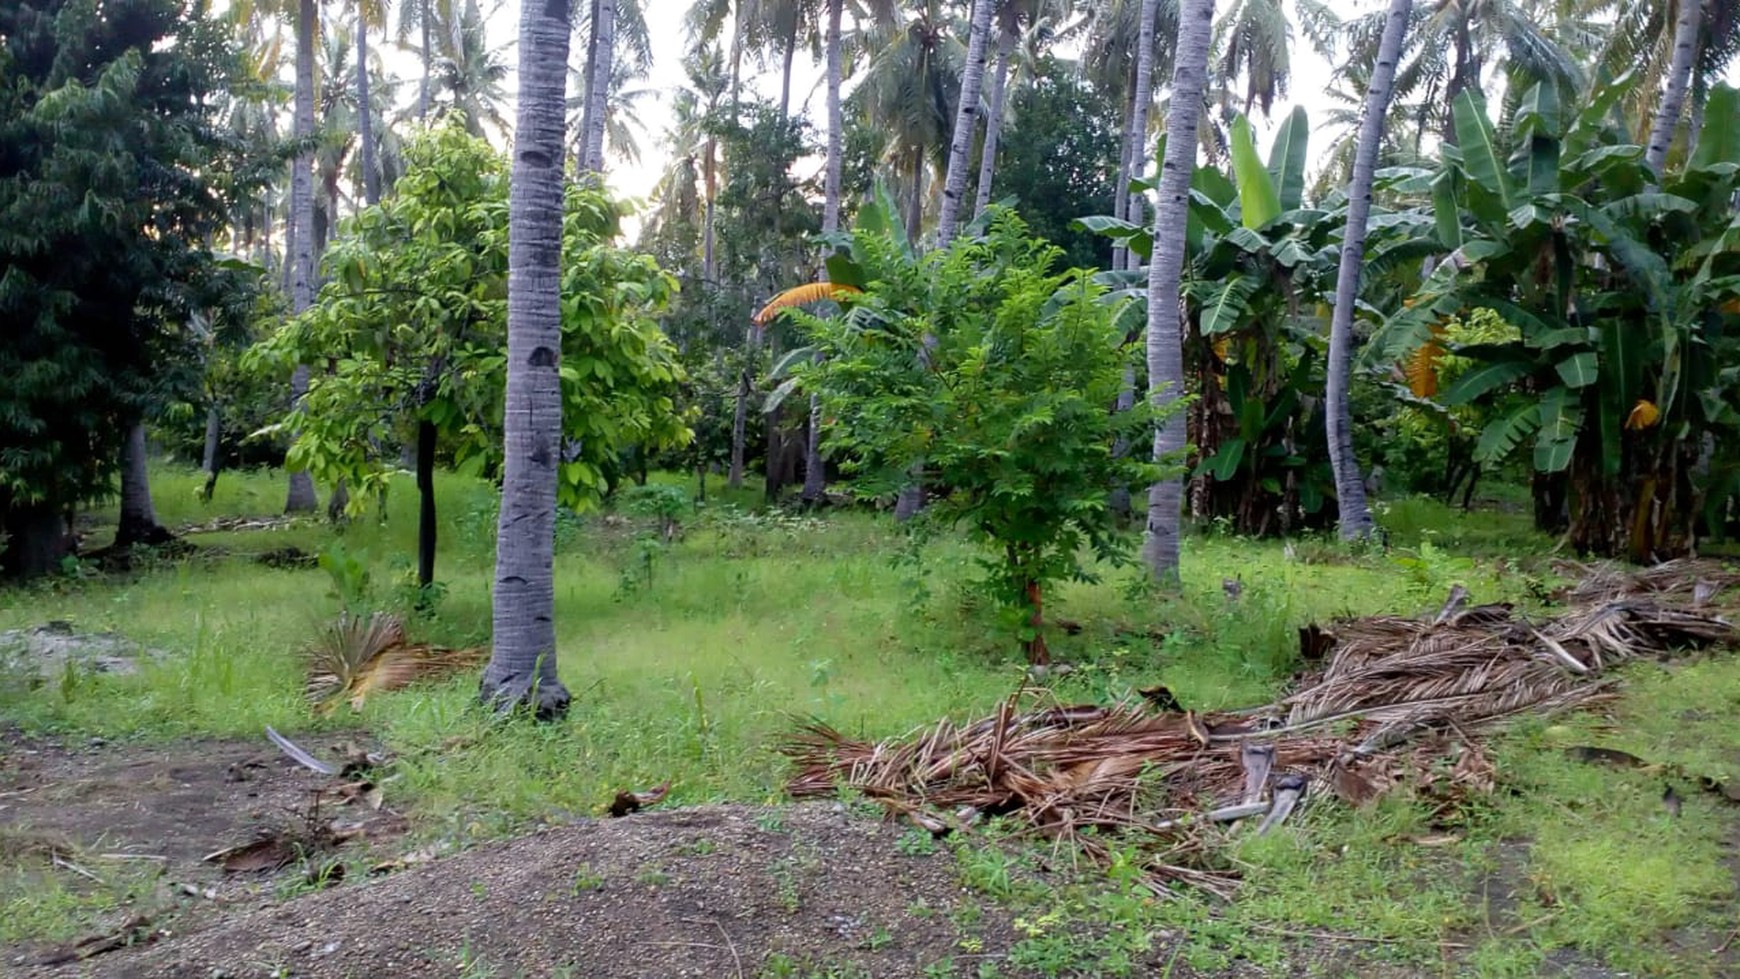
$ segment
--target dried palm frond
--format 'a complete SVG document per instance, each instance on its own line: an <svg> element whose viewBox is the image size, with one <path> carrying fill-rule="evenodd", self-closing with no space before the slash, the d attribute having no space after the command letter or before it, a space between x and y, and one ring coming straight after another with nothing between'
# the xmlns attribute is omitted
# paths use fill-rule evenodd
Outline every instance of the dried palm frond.
<svg viewBox="0 0 1740 979"><path fill-rule="evenodd" d="M752 322L758 326L765 325L781 310L825 299L838 300L846 296L861 293L862 289L846 284L818 281L786 289L772 297L754 316Z"/></svg>
<svg viewBox="0 0 1740 979"><path fill-rule="evenodd" d="M353 709L358 709L370 694L403 688L421 680L434 679L477 667L488 659L487 649L448 650L406 643L401 619L388 613L374 613L365 617L343 613L323 630L305 650L308 673L305 691L318 710L330 711L342 700L348 700Z"/></svg>
<svg viewBox="0 0 1740 979"><path fill-rule="evenodd" d="M1110 857L1099 835L1080 836L1087 829L1131 833L1144 844L1151 887L1163 894L1171 881L1224 893L1232 878L1212 857L1216 834L1241 818L1261 815L1260 833L1281 822L1316 784L1360 805L1407 781L1445 809L1493 786L1493 768L1473 737L1520 713L1554 712L1610 695L1604 671L1629 659L1736 640L1735 627L1701 606L1710 592L1740 581L1740 576L1706 563L1622 574L1600 568L1578 591L1602 597L1575 605L1548 622L1528 622L1507 605L1468 606L1460 591L1430 618L1368 617L1300 631L1326 663L1289 697L1255 710L1210 714L1155 709L1151 700L1019 710L1019 692L990 716L965 725L947 719L903 737L875 743L851 739L820 721L805 722L780 747L797 768L786 788L793 797L827 796L846 786L936 834L963 828L984 815L1007 815L1042 837L1077 843L1088 856ZM1690 608L1672 607L1669 596L1691 601Z"/></svg>

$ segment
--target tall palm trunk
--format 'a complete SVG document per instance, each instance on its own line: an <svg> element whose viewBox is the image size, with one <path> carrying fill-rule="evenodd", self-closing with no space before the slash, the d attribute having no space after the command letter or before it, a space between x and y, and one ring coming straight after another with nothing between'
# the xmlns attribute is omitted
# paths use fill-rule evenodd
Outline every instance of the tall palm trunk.
<svg viewBox="0 0 1740 979"><path fill-rule="evenodd" d="M1147 354L1150 402L1164 411L1184 396L1181 332L1181 273L1185 256L1189 190L1198 144L1198 125L1212 30L1214 0L1181 0L1165 154L1162 164L1148 290ZM1178 580L1182 491L1182 478L1174 475L1154 483L1149 489L1148 512L1143 554L1150 573L1161 582L1172 583ZM1186 421L1176 412L1157 427L1152 444L1156 460L1173 456L1185 447Z"/></svg>
<svg viewBox="0 0 1740 979"><path fill-rule="evenodd" d="M368 206L378 205L380 198L380 180L377 157L377 148L374 139L368 61L367 26L359 12L356 23L358 116L357 125L360 164L363 172L364 199Z"/></svg>
<svg viewBox="0 0 1740 979"><path fill-rule="evenodd" d="M119 519L115 540L116 547L125 547L134 543L156 544L169 540L172 536L157 521L149 487L147 463L145 429L142 421L137 421L130 428L122 452Z"/></svg>
<svg viewBox="0 0 1740 979"><path fill-rule="evenodd" d="M975 217L983 213L990 204L997 150L1003 121L1009 64L1015 40L1015 30L1006 26L1000 35L996 67L993 76L986 130L981 156L974 213Z"/></svg>
<svg viewBox="0 0 1740 979"><path fill-rule="evenodd" d="M1353 312L1359 291L1374 173L1395 76L1413 0L1391 0L1366 98L1348 195L1348 214L1341 253L1327 367L1327 437L1337 494L1340 536L1350 540L1369 536L1373 523L1353 443L1349 385L1354 343Z"/></svg>
<svg viewBox="0 0 1740 979"><path fill-rule="evenodd" d="M1645 162L1660 181L1666 160L1683 108L1690 82L1702 20L1702 0L1679 0L1679 9L1675 24L1674 47L1663 95L1653 122L1646 149Z"/></svg>
<svg viewBox="0 0 1740 979"><path fill-rule="evenodd" d="M557 677L553 573L554 532L562 424L560 388L560 282L564 141L564 89L570 30L568 0L524 0L521 12L518 57L519 88L510 190L510 246L507 385L504 418L504 459L493 598L493 654L481 680L481 698L500 709L527 705L541 720L565 714L570 696Z"/></svg>
<svg viewBox="0 0 1740 979"><path fill-rule="evenodd" d="M843 0L828 0L828 21L826 37L828 137L824 185L823 235L831 235L839 229L841 206L841 184L843 164L843 117L840 95L842 69L841 48L841 32ZM825 472L820 446L823 419L819 397L812 392L809 404L809 420L805 453L805 477L801 500L809 507L823 502L826 487Z"/></svg>
<svg viewBox="0 0 1740 979"><path fill-rule="evenodd" d="M431 33L430 28L431 0L416 0L419 4L421 75L419 84L418 117L420 121L426 122L430 102L429 98L432 67Z"/></svg>
<svg viewBox="0 0 1740 979"><path fill-rule="evenodd" d="M913 146L909 148L910 155L909 167L911 184L906 224L909 241L917 243L922 229L924 160L924 150L922 146Z"/></svg>
<svg viewBox="0 0 1740 979"><path fill-rule="evenodd" d="M1149 114L1153 100L1154 36L1159 0L1143 0L1139 17L1138 46L1133 87L1133 100L1129 117L1130 128L1125 137L1129 151L1128 178L1132 181L1144 176L1147 165L1146 151ZM1127 181L1119 192L1126 195L1124 207L1125 221L1138 221L1143 211L1138 195L1129 192ZM1126 268L1139 268L1139 256L1126 250L1125 258Z"/></svg>
<svg viewBox="0 0 1740 979"><path fill-rule="evenodd" d="M728 486L734 490L742 487L746 466L748 403L753 387L752 365L759 352L760 330L752 324L746 329L745 362L740 372L733 419L731 453L728 474Z"/></svg>
<svg viewBox="0 0 1740 979"><path fill-rule="evenodd" d="M783 122L788 118L789 112L791 85L796 43L797 25L795 16L790 30L782 40L782 79L779 109L779 119Z"/></svg>
<svg viewBox="0 0 1740 979"><path fill-rule="evenodd" d="M292 162L289 240L292 248L290 259L290 293L292 314L300 314L312 304L314 269L314 214L313 153L306 146L314 131L314 60L316 4L313 0L299 0L296 26L297 40L293 135L302 148ZM285 512L312 512L317 506L315 487L308 472L295 472L290 475ZM293 403L299 403L309 387L310 368L304 364L296 367L292 375L291 394Z"/></svg>
<svg viewBox="0 0 1740 979"><path fill-rule="evenodd" d="M1125 93L1124 129L1121 142L1119 164L1114 186L1113 217L1120 220L1129 220L1127 204L1131 197L1127 190L1130 180L1130 163L1132 152L1130 131L1135 107L1134 64L1132 64L1130 80ZM1113 244L1110 268L1116 270L1127 269L1129 250L1123 243Z"/></svg>
<svg viewBox="0 0 1740 979"><path fill-rule="evenodd" d="M588 66L588 79L582 126L583 138L580 166L584 172L602 172L607 110L613 64L616 12L616 0L596 0Z"/></svg>
<svg viewBox="0 0 1740 979"><path fill-rule="evenodd" d="M715 137L709 136L705 146L704 175L705 195L703 226L703 281L712 287L716 282L715 215L715 200L717 188L717 149Z"/></svg>
<svg viewBox="0 0 1740 979"><path fill-rule="evenodd" d="M966 186L969 153L978 115L985 68L986 50L996 0L975 0L957 109L951 141L938 226L938 243L945 248L953 239Z"/></svg>

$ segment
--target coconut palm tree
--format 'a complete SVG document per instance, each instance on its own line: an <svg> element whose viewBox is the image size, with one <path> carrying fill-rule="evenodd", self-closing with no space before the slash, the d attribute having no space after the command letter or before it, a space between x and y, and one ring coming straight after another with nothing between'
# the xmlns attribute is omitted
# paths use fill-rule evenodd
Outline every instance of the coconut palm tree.
<svg viewBox="0 0 1740 979"><path fill-rule="evenodd" d="M994 15L994 29L997 35L998 44L987 102L985 134L981 150L974 212L975 218L989 206L1002 127L1006 121L1006 102L1011 77L1021 60L1030 66L1038 62L1045 48L1060 34L1068 35L1072 13L1068 0L999 0Z"/></svg>
<svg viewBox="0 0 1740 979"><path fill-rule="evenodd" d="M444 3L433 8L439 48L434 67L432 106L457 113L470 133L481 138L490 130L505 134L509 128L504 110L508 100L504 86L509 73L506 46L490 49L485 26L487 17L472 0L468 0L461 8ZM501 10L498 2L491 12Z"/></svg>
<svg viewBox="0 0 1740 979"><path fill-rule="evenodd" d="M1630 71L1637 81L1626 99L1627 114L1640 125L1636 138L1646 142L1659 115L1658 97L1666 93L1680 51L1678 27L1692 14L1698 21L1687 89L1682 101L1690 105L1688 131L1693 142L1702 128L1700 120L1710 87L1722 80L1740 46L1740 1L1722 0L1586 0L1587 19L1595 21L1590 32L1599 39L1595 44L1584 43L1582 50L1594 49L1595 77L1608 79Z"/></svg>
<svg viewBox="0 0 1740 979"><path fill-rule="evenodd" d="M1353 312L1358 295L1375 168L1397 64L1400 58L1412 4L1411 0L1391 0L1376 64L1370 83L1348 197L1348 213L1341 251L1327 367L1327 434L1339 509L1339 529L1343 539L1365 538L1372 530L1372 519L1353 446L1349 382L1353 350Z"/></svg>
<svg viewBox="0 0 1740 979"><path fill-rule="evenodd" d="M893 8L883 10L859 39L868 57L864 73L849 101L869 126L888 135L884 156L902 173L907 211L905 221L909 238L917 241L921 230L927 164L947 163L937 158L945 151L956 111L952 99L960 90L959 72L951 57L952 37L948 15L941 0L921 0L919 5L904 11Z"/></svg>
<svg viewBox="0 0 1740 979"><path fill-rule="evenodd" d="M482 700L499 708L529 707L540 719L564 715L570 698L557 676L554 613L553 555L558 466L562 447L560 284L564 145L564 91L571 25L567 0L522 3L518 52L518 99L511 184L507 386L504 417L504 456L493 597L493 651L481 683Z"/></svg>
<svg viewBox="0 0 1740 979"><path fill-rule="evenodd" d="M1145 121L1152 103L1152 85L1147 103L1138 98L1139 48L1146 0L1097 0L1086 12L1086 43L1080 69L1091 84L1102 91L1122 95L1124 128L1119 167L1114 187L1113 215L1122 220L1139 220L1130 210L1136 199L1129 191L1129 183L1143 165L1133 159L1148 140L1147 125L1137 126L1136 113L1140 102ZM1150 78L1172 71L1173 46L1177 37L1178 0L1161 0L1154 9ZM1112 260L1113 268L1129 268L1131 260L1128 251L1121 242L1114 244Z"/></svg>
<svg viewBox="0 0 1740 979"><path fill-rule="evenodd" d="M968 38L966 58L962 71L938 227L938 243L945 247L953 238L966 188L969 154L980 107L981 92L985 73L986 51L996 0L975 0Z"/></svg>
<svg viewBox="0 0 1740 979"><path fill-rule="evenodd" d="M841 183L843 164L843 115L840 92L842 80L842 37L843 0L827 0L827 25L825 34L828 135L824 181L824 203L822 230L824 236L832 235L839 230L841 209ZM818 506L824 499L826 486L824 465L820 449L820 442L823 419L819 396L813 392L810 397L808 426L805 450L805 474L801 499L806 506Z"/></svg>
<svg viewBox="0 0 1740 979"><path fill-rule="evenodd" d="M1214 0L1180 0L1165 156L1162 164L1148 284L1147 354L1150 401L1163 412L1184 395L1180 316L1182 267L1185 255L1189 192L1198 144L1197 133L1212 37ZM1143 552L1145 562L1154 579L1168 583L1178 581L1182 479L1173 477L1154 483L1149 490L1147 524ZM1165 419L1156 429L1152 446L1156 460L1171 458L1184 450L1185 420L1179 416Z"/></svg>
<svg viewBox="0 0 1740 979"><path fill-rule="evenodd" d="M1702 21L1702 0L1680 0L1673 35L1673 55L1667 74L1661 102L1656 112L1646 147L1645 161L1657 178L1661 177L1673 136L1683 109L1696 57Z"/></svg>
<svg viewBox="0 0 1740 979"><path fill-rule="evenodd" d="M315 273L313 244L314 206L312 179L314 120L314 69L317 14L315 0L298 0L296 16L295 87L292 136L299 150L292 161L290 219L286 235L289 252L291 313L300 314L312 305ZM312 512L318 505L314 484L307 471L290 473L285 512ZM294 368L291 383L291 402L299 402L308 389L310 370L305 363Z"/></svg>
<svg viewBox="0 0 1740 979"><path fill-rule="evenodd" d="M579 140L578 168L582 173L597 173L602 171L606 113L615 54L617 0L592 0L591 5L585 96Z"/></svg>

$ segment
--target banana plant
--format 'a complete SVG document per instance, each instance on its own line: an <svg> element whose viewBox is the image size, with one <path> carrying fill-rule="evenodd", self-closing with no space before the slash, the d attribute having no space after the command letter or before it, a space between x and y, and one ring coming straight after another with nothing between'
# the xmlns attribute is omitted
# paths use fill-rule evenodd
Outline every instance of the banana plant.
<svg viewBox="0 0 1740 979"><path fill-rule="evenodd" d="M1734 489L1712 484L1710 474L1726 474L1736 431L1733 303L1740 270L1740 224L1728 219L1740 169L1740 97L1726 86L1713 91L1706 109L1706 139L1681 171L1658 181L1644 163L1644 148L1626 141L1613 115L1630 82L1620 78L1573 113L1560 105L1555 87L1538 84L1524 93L1504 127L1494 127L1477 95L1464 91L1452 107L1459 146L1446 148L1437 171L1400 176L1388 189L1431 195L1437 244L1446 255L1407 305L1387 320L1371 350L1388 361L1429 360L1445 348L1478 363L1435 397L1447 407L1510 400L1480 432L1474 458L1489 467L1530 444L1538 492L1568 495L1569 511L1559 516L1569 541L1579 551L1647 560L1683 552L1693 543L1699 508L1725 501ZM1510 342L1444 346L1435 331L1448 317L1488 308L1518 329Z"/></svg>
<svg viewBox="0 0 1740 979"><path fill-rule="evenodd" d="M1187 236L1185 358L1197 397L1188 414L1195 462L1190 498L1195 517L1228 521L1240 533L1275 533L1332 519L1333 480L1326 449L1321 399L1328 297L1333 293L1345 203L1340 197L1307 207L1304 168L1310 123L1303 109L1296 109L1279 127L1266 163L1258 154L1248 121L1236 117L1230 129L1230 170L1199 167L1194 173ZM1431 221L1426 215L1378 213L1373 220L1373 253L1395 241L1412 248ZM1135 254L1147 256L1152 241L1149 228L1097 215L1080 219L1078 225L1121 241ZM1110 294L1143 297L1142 281L1114 271L1101 278L1124 291Z"/></svg>

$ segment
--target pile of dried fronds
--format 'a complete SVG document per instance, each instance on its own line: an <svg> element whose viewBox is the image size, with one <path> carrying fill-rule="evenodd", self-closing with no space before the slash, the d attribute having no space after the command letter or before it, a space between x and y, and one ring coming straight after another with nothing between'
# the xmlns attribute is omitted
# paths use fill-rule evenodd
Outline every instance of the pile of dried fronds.
<svg viewBox="0 0 1740 979"><path fill-rule="evenodd" d="M323 712L332 710L341 700L348 700L353 709L359 709L369 694L403 688L417 681L440 678L480 666L489 657L486 648L451 650L407 642L402 621L395 615L377 612L364 617L345 613L324 628L304 652L308 673L305 690L309 699Z"/></svg>
<svg viewBox="0 0 1740 979"><path fill-rule="evenodd" d="M1735 628L1708 608L1674 608L1664 603L1667 577L1644 571L1636 576L1659 584L1608 585L1602 599L1572 606L1557 616L1534 624L1503 605L1464 608L1467 593L1458 586L1442 610L1430 618L1373 617L1300 631L1305 654L1322 665L1278 703L1251 710L1208 714L1156 710L1144 702L1021 710L1020 691L992 716L965 726L945 720L933 728L881 743L855 741L819 722L808 723L782 748L799 769L787 786L793 797L826 796L845 786L938 835L995 815L1009 816L1048 838L1079 842L1089 853L1105 855L1104 832L1123 831L1148 852L1155 888L1180 880L1224 894L1233 879L1214 847L1249 817L1262 817L1254 832L1262 834L1287 817L1307 794L1326 788L1358 805L1405 781L1439 800L1491 787L1492 771L1475 736L1518 714L1556 711L1604 694L1603 671L1627 659L1735 640Z"/></svg>

